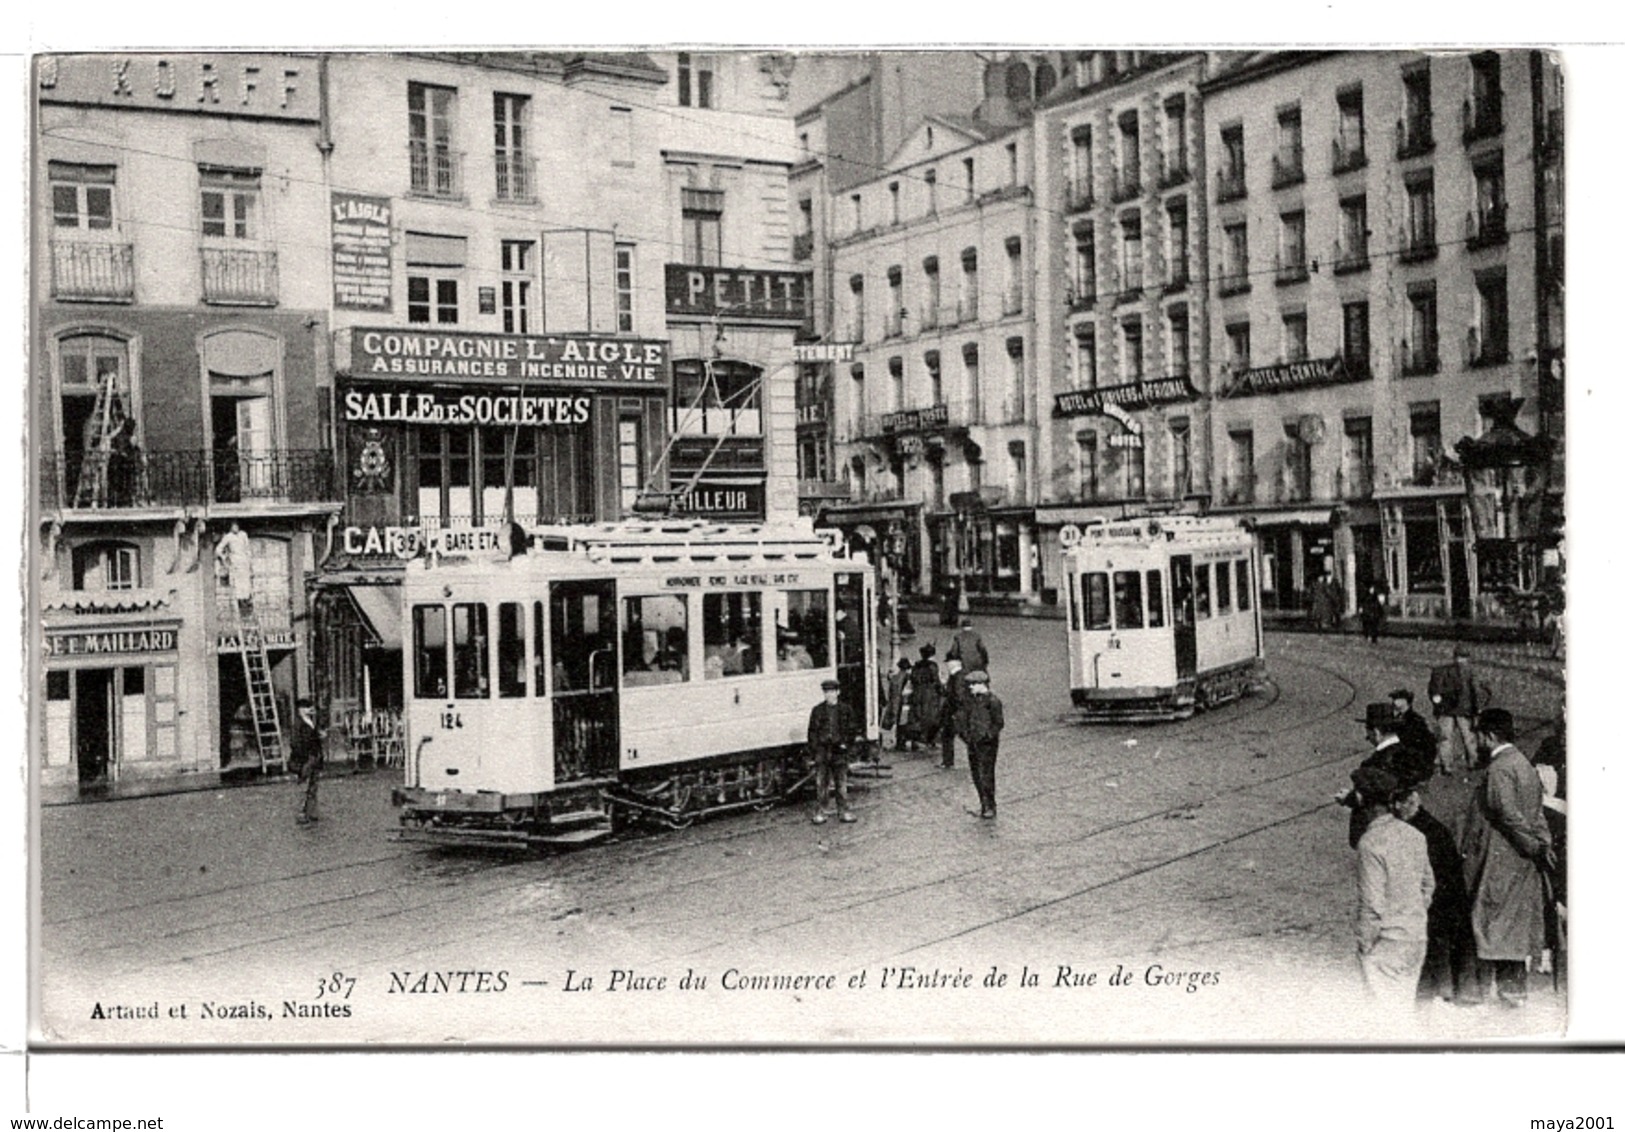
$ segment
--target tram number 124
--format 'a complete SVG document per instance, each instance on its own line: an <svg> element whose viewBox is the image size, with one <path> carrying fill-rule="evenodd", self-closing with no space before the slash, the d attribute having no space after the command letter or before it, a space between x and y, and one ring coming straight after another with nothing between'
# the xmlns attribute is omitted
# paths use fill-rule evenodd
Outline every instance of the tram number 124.
<svg viewBox="0 0 1625 1132"><path fill-rule="evenodd" d="M454 708L449 706L446 710L442 711L439 716L440 726L442 730L462 729L464 725L461 713Z"/></svg>

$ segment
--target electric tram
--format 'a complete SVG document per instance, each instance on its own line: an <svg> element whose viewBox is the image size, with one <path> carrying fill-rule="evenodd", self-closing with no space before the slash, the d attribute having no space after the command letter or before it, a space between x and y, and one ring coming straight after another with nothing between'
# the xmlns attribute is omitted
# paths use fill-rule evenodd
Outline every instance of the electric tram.
<svg viewBox="0 0 1625 1132"><path fill-rule="evenodd" d="M1133 720L1179 719L1250 693L1266 680L1259 602L1256 537L1250 528L1230 517L1149 516L1063 528L1070 688L1080 719Z"/></svg>
<svg viewBox="0 0 1625 1132"><path fill-rule="evenodd" d="M515 536L520 548L456 559L430 554L407 563L404 580L406 783L395 792L402 840L515 845L589 841L635 819L680 828L699 816L747 807L766 808L807 783L811 768L804 752L808 716L826 679L836 678L869 746L879 739L873 572L864 556L846 551L835 532L814 533L807 522L738 526L662 521L541 528Z"/></svg>

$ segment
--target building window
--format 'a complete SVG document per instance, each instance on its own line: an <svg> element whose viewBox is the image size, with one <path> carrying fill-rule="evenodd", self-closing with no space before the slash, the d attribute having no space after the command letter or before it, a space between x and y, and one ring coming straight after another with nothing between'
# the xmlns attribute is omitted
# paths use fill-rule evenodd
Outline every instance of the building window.
<svg viewBox="0 0 1625 1132"><path fill-rule="evenodd" d="M1337 95L1338 120L1333 149L1333 172L1338 173L1360 168L1366 164L1364 128L1363 89L1357 84L1339 91Z"/></svg>
<svg viewBox="0 0 1625 1132"><path fill-rule="evenodd" d="M1190 322L1187 308L1183 305L1169 308L1166 315L1168 336L1168 355L1169 377L1187 377L1190 372Z"/></svg>
<svg viewBox="0 0 1625 1132"><path fill-rule="evenodd" d="M466 263L467 239L460 237L408 232L405 236L405 256L407 272L408 323L454 325L459 323L459 285Z"/></svg>
<svg viewBox="0 0 1625 1132"><path fill-rule="evenodd" d="M617 331L621 333L632 333L634 326L634 266L635 244L619 243L615 246L616 266L616 295Z"/></svg>
<svg viewBox="0 0 1625 1132"><path fill-rule="evenodd" d="M1120 325L1120 337L1122 352L1122 380L1136 382L1143 380L1144 374L1144 348L1142 323L1139 316L1128 316L1123 319Z"/></svg>
<svg viewBox="0 0 1625 1132"><path fill-rule="evenodd" d="M110 231L114 225L113 203L116 174L116 166L49 161L48 172L52 196L53 222L55 228L88 231Z"/></svg>
<svg viewBox="0 0 1625 1132"><path fill-rule="evenodd" d="M723 193L719 191L684 188L682 192L682 222L684 263L709 266L721 266L722 260L721 228L723 213Z"/></svg>
<svg viewBox="0 0 1625 1132"><path fill-rule="evenodd" d="M1405 242L1402 257L1423 258L1436 252L1433 175L1430 169L1406 179L1407 206Z"/></svg>
<svg viewBox="0 0 1625 1132"><path fill-rule="evenodd" d="M1143 286L1143 251L1141 221L1138 212L1129 211L1122 215L1119 222L1120 234L1122 274L1120 289L1127 292L1139 291Z"/></svg>
<svg viewBox="0 0 1625 1132"><path fill-rule="evenodd" d="M1430 283L1412 288L1408 294L1408 335L1402 342L1402 372L1408 375L1434 373L1438 367L1437 299L1434 286Z"/></svg>
<svg viewBox="0 0 1625 1132"><path fill-rule="evenodd" d="M979 350L973 342L963 347L962 354L969 412L972 420L981 421L981 393L979 359Z"/></svg>
<svg viewBox="0 0 1625 1132"><path fill-rule="evenodd" d="M1439 402L1412 403L1409 410L1409 433L1411 445L1411 482L1417 486L1431 486L1436 483L1442 451L1442 438Z"/></svg>
<svg viewBox="0 0 1625 1132"><path fill-rule="evenodd" d="M927 196L927 215L935 215L938 210L937 183L937 170L929 169L924 172L924 180Z"/></svg>
<svg viewBox="0 0 1625 1132"><path fill-rule="evenodd" d="M1018 146L1016 142L1010 142L1005 147L1008 179L1007 183L1013 187L1019 185L1021 180L1020 175Z"/></svg>
<svg viewBox="0 0 1625 1132"><path fill-rule="evenodd" d="M1072 300L1073 305L1083 305L1094 302L1096 292L1096 257L1093 225L1079 224L1074 229L1074 278Z"/></svg>
<svg viewBox="0 0 1625 1132"><path fill-rule="evenodd" d="M699 108L715 108L715 87L716 59L713 55L683 53L677 55L678 89L678 101L681 106Z"/></svg>
<svg viewBox="0 0 1625 1132"><path fill-rule="evenodd" d="M1489 158L1474 163L1474 195L1473 210L1469 213L1467 231L1469 246L1480 246L1505 240L1507 232L1507 208L1503 157L1499 152Z"/></svg>
<svg viewBox="0 0 1625 1132"><path fill-rule="evenodd" d="M865 322L864 279L863 275L852 275L849 281L851 296L851 318L848 328L848 336L851 341L862 343L865 339Z"/></svg>
<svg viewBox="0 0 1625 1132"><path fill-rule="evenodd" d="M139 589L141 585L139 550L135 545L121 542L94 542L75 547L72 552L72 587L75 592L124 591Z"/></svg>
<svg viewBox="0 0 1625 1132"><path fill-rule="evenodd" d="M1077 433L1078 456L1079 494L1082 501L1093 501L1099 497L1099 475L1097 434L1091 431Z"/></svg>
<svg viewBox="0 0 1625 1132"><path fill-rule="evenodd" d="M1184 180L1187 175L1187 117L1184 96L1176 96L1167 100L1164 105L1164 117L1165 121L1163 157L1163 179L1165 184L1174 184Z"/></svg>
<svg viewBox="0 0 1625 1132"><path fill-rule="evenodd" d="M441 197L461 196L459 169L461 156L455 149L456 89L419 83L408 83L409 121L410 187L413 193Z"/></svg>
<svg viewBox="0 0 1625 1132"><path fill-rule="evenodd" d="M902 269L900 265L892 265L887 270L888 289L885 334L888 338L899 337L903 332L902 323L904 311L902 295Z"/></svg>
<svg viewBox="0 0 1625 1132"><path fill-rule="evenodd" d="M1402 76L1404 107L1404 115L1399 124L1397 144L1397 156L1403 158L1427 152L1433 148L1430 65L1426 60L1406 68Z"/></svg>
<svg viewBox="0 0 1625 1132"><path fill-rule="evenodd" d="M1468 361L1470 365L1492 365L1507 362L1509 355L1507 292L1506 276L1502 270L1478 273L1476 280L1473 326L1468 331Z"/></svg>
<svg viewBox="0 0 1625 1132"><path fill-rule="evenodd" d="M1444 593L1445 589L1438 515L1433 501L1402 505L1406 566L1406 589L1412 593Z"/></svg>
<svg viewBox="0 0 1625 1132"><path fill-rule="evenodd" d="M894 410L901 410L907 407L906 394L905 372L903 359L899 356L894 356L888 359L888 371L891 379L893 396L892 405Z"/></svg>
<svg viewBox="0 0 1625 1132"><path fill-rule="evenodd" d="M1226 486L1225 502L1231 504L1253 502L1255 490L1254 447L1253 432L1249 429L1229 431L1230 448L1229 481Z"/></svg>
<svg viewBox="0 0 1625 1132"><path fill-rule="evenodd" d="M858 233L862 231L864 226L863 201L861 193L855 193L850 196L852 222L851 233Z"/></svg>
<svg viewBox="0 0 1625 1132"><path fill-rule="evenodd" d="M1092 389L1097 386L1098 380L1095 328L1093 323L1080 323L1074 329L1075 353L1074 376L1074 387L1082 389Z"/></svg>
<svg viewBox="0 0 1625 1132"><path fill-rule="evenodd" d="M1226 325L1226 335L1228 347L1228 363L1232 373L1241 373L1251 368L1250 341L1250 323L1246 321L1239 321Z"/></svg>
<svg viewBox="0 0 1625 1132"><path fill-rule="evenodd" d="M1071 136L1072 146L1069 191L1069 204L1080 209L1093 201L1093 154L1091 129L1087 124L1073 128Z"/></svg>
<svg viewBox="0 0 1625 1132"><path fill-rule="evenodd" d="M674 434L720 436L758 436L762 435L761 370L743 362L720 360L704 363L692 358L674 362L674 395L671 410L671 430ZM858 377L858 367L854 367L854 377ZM707 379L708 367L712 376Z"/></svg>
<svg viewBox="0 0 1625 1132"><path fill-rule="evenodd" d="M974 200L976 195L975 174L975 165L974 158L963 158L962 166L967 202Z"/></svg>
<svg viewBox="0 0 1625 1132"><path fill-rule="evenodd" d="M1141 499L1146 497L1146 451L1143 443L1125 449L1125 499Z"/></svg>
<svg viewBox="0 0 1625 1132"><path fill-rule="evenodd" d="M62 473L60 506L120 506L138 501L142 483L140 463L135 459L121 458L121 453L136 456L140 431L131 392L128 348L125 342L108 337L81 335L60 340L58 348L58 386ZM105 390L107 398L105 411L97 413L98 397Z"/></svg>
<svg viewBox="0 0 1625 1132"><path fill-rule="evenodd" d="M979 294L978 263L976 249L970 248L961 253L962 270L961 293L959 308L959 322L976 321L979 317Z"/></svg>
<svg viewBox="0 0 1625 1132"><path fill-rule="evenodd" d="M1372 420L1369 416L1345 417L1343 464L1344 476L1343 497L1352 499L1370 497L1374 483L1374 456Z"/></svg>
<svg viewBox="0 0 1625 1132"><path fill-rule="evenodd" d="M1334 250L1334 273L1343 273L1364 270L1368 265L1367 201L1364 194L1343 198L1339 203L1339 235Z"/></svg>
<svg viewBox="0 0 1625 1132"><path fill-rule="evenodd" d="M260 210L261 176L258 169L234 169L204 166L200 170L202 231L203 237L227 241L251 241L261 238L258 215Z"/></svg>
<svg viewBox="0 0 1625 1132"><path fill-rule="evenodd" d="M1007 417L1011 422L1020 422L1026 419L1026 392L1024 342L1019 336L1007 339L1006 348L1009 364L1009 401Z"/></svg>
<svg viewBox="0 0 1625 1132"><path fill-rule="evenodd" d="M943 393L940 353L934 350L925 351L924 362L929 382L929 404L934 405L944 404Z"/></svg>
<svg viewBox="0 0 1625 1132"><path fill-rule="evenodd" d="M533 264L535 243L531 241L514 241L504 240L501 244L501 307L504 333L526 334L530 332L530 307L534 268Z"/></svg>
<svg viewBox="0 0 1625 1132"><path fill-rule="evenodd" d="M926 293L921 318L921 329L930 329L937 325L942 301L939 262L936 256L930 256L925 259L922 266L926 285Z"/></svg>
<svg viewBox="0 0 1625 1132"><path fill-rule="evenodd" d="M865 418L868 412L865 381L865 370L862 364L854 364L850 370L853 399L853 421L860 431L868 427Z"/></svg>
<svg viewBox="0 0 1625 1132"><path fill-rule="evenodd" d="M1282 484L1285 500L1300 501L1311 499L1312 487L1312 448L1297 419L1283 425L1284 438L1282 453Z"/></svg>
<svg viewBox="0 0 1625 1132"><path fill-rule="evenodd" d="M1248 290L1250 286L1249 276L1247 226L1246 221L1229 224L1224 227L1224 273L1218 284L1221 295L1238 293Z"/></svg>
<svg viewBox="0 0 1625 1132"><path fill-rule="evenodd" d="M889 223L894 226L901 223L900 190L900 183L895 181L888 184L888 192L890 212Z"/></svg>
<svg viewBox="0 0 1625 1132"><path fill-rule="evenodd" d="M1020 237L1010 237L1005 242L1007 261L1006 290L1004 308L1004 314L1019 314L1024 308L1024 279L1022 247Z"/></svg>
<svg viewBox="0 0 1625 1132"><path fill-rule="evenodd" d="M1500 56L1492 50L1472 55L1470 60L1471 70L1470 97L1464 107L1464 140L1469 141L1499 133L1501 126L1501 92Z"/></svg>
<svg viewBox="0 0 1625 1132"><path fill-rule="evenodd" d="M1130 111L1120 116L1118 124L1119 171L1117 189L1119 198L1125 198L1138 192L1140 183L1140 137L1137 112Z"/></svg>
<svg viewBox="0 0 1625 1132"><path fill-rule="evenodd" d="M1282 314L1282 333L1284 361L1291 363L1305 361L1308 357L1308 325L1307 314L1304 310Z"/></svg>
<svg viewBox="0 0 1625 1132"><path fill-rule="evenodd" d="M623 414L618 421L618 472L622 513L627 514L632 511L643 484L643 467L642 420L640 416Z"/></svg>
<svg viewBox="0 0 1625 1132"><path fill-rule="evenodd" d="M1172 494L1177 500L1192 492L1193 486L1191 471L1191 426L1188 418L1176 417L1169 420L1171 475Z"/></svg>
<svg viewBox="0 0 1625 1132"><path fill-rule="evenodd" d="M1168 200L1166 205L1167 223L1167 272L1166 284L1169 289L1183 288L1189 281L1189 228L1187 208L1184 197Z"/></svg>
<svg viewBox="0 0 1625 1132"><path fill-rule="evenodd" d="M1272 184L1278 188L1301 182L1304 178L1302 113L1300 106L1294 105L1277 112L1277 147L1273 159L1273 173Z"/></svg>
<svg viewBox="0 0 1625 1132"><path fill-rule="evenodd" d="M529 138L530 98L522 95L495 93L493 99L494 150L497 198L504 201L529 201L534 199L535 189Z"/></svg>
<svg viewBox="0 0 1625 1132"><path fill-rule="evenodd" d="M1216 189L1218 202L1223 202L1241 198L1246 195L1245 182L1245 148L1243 127L1239 123L1222 128L1220 134L1222 151Z"/></svg>
<svg viewBox="0 0 1625 1132"><path fill-rule="evenodd" d="M1368 373L1370 366L1370 322L1369 303L1364 300L1343 303L1342 358L1347 369L1354 373Z"/></svg>
<svg viewBox="0 0 1625 1132"><path fill-rule="evenodd" d="M1304 212L1300 210L1280 214L1278 255L1276 278L1279 285L1307 280L1308 272L1306 249L1306 221Z"/></svg>

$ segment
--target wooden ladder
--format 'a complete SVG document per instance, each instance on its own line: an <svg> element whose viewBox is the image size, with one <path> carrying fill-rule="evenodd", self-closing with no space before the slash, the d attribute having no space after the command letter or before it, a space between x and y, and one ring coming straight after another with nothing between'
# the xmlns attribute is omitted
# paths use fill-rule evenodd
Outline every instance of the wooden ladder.
<svg viewBox="0 0 1625 1132"><path fill-rule="evenodd" d="M257 745L263 773L284 772L288 764L263 631L252 599L240 601L233 596L231 602L235 614L239 647L242 656Z"/></svg>

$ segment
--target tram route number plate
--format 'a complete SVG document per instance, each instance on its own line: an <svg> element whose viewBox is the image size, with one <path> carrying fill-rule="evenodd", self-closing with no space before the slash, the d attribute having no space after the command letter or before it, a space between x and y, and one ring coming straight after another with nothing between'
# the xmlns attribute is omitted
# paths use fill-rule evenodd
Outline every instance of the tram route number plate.
<svg viewBox="0 0 1625 1132"><path fill-rule="evenodd" d="M448 706L448 708L439 713L439 722L441 730L463 729L463 721L459 710L452 706Z"/></svg>

